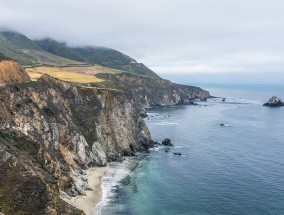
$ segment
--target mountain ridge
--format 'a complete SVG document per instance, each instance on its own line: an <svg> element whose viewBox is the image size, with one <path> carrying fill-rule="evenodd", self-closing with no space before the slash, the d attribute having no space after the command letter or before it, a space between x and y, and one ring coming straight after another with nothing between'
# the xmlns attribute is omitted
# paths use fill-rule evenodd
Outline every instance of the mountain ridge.
<svg viewBox="0 0 284 215"><path fill-rule="evenodd" d="M160 78L158 75L141 63L139 63L134 59L114 49L109 48L105 47L87 46L79 46L73 47L69 46L64 42L59 42L55 40L50 38L39 40L35 40L36 44L45 50L53 54L70 59L82 62L89 64L95 64L108 67L125 71L138 74L156 78Z"/></svg>
<svg viewBox="0 0 284 215"><path fill-rule="evenodd" d="M36 40L32 40L23 34L12 31L0 31L0 58L10 58L27 67L31 67L44 65L55 66L85 66L98 65L113 69L116 69L142 76L146 76L154 78L160 78L157 74L148 68L143 64L138 62L134 59L116 50L110 48L91 46L71 47L63 42L58 42L52 39Z"/></svg>
<svg viewBox="0 0 284 215"><path fill-rule="evenodd" d="M0 53L5 56L16 61L24 66L35 66L41 64L59 65L70 64L82 64L82 63L60 57L47 52L41 48L35 43L23 34L15 32L9 31L0 31Z"/></svg>

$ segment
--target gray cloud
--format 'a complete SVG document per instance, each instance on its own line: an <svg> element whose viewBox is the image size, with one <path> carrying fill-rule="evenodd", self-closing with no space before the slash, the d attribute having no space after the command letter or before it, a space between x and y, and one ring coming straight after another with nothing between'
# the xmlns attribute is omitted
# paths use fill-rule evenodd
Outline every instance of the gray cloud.
<svg viewBox="0 0 284 215"><path fill-rule="evenodd" d="M10 27L23 33L32 38L52 37L58 40L65 41L72 45L94 45L110 47L121 51L144 63L158 73L162 75L173 74L246 74L250 72L258 74L264 78L272 74L283 74L284 62L284 1L280 0L164 0L146 0L142 1L132 0L44 0L1 0L0 7L0 25Z"/></svg>

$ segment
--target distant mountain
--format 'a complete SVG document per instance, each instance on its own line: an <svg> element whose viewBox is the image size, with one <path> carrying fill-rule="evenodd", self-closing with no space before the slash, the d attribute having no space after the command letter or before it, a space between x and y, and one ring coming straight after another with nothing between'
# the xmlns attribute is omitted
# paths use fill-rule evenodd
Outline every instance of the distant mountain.
<svg viewBox="0 0 284 215"><path fill-rule="evenodd" d="M16 32L8 31L2 31L0 34L0 51L1 55L6 58L10 58L16 61L25 66L31 66L39 64L59 65L74 64L80 64L82 63L60 57L47 52L41 48L33 41L28 38L22 34Z"/></svg>
<svg viewBox="0 0 284 215"><path fill-rule="evenodd" d="M161 78L158 75L141 63L139 63L135 60L128 56L116 50L107 48L97 47L71 47L63 43L56 41L52 39L45 39L36 41L35 41L37 45L46 51L59 56L70 59L90 64L95 64L107 67L121 70L140 75L157 78Z"/></svg>
<svg viewBox="0 0 284 215"><path fill-rule="evenodd" d="M155 78L160 78L158 75L141 63L122 53L113 49L97 47L68 47L65 43L61 43L51 39L47 39L35 41L30 39L23 34L11 31L0 31L0 59L12 59L24 66L50 65L55 66L64 66L88 64L95 64L106 67L120 70L134 74Z"/></svg>

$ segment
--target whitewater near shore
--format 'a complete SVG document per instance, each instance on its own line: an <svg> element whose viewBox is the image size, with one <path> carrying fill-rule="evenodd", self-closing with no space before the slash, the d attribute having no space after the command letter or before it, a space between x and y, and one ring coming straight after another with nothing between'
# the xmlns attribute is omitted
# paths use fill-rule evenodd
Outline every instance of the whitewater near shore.
<svg viewBox="0 0 284 215"><path fill-rule="evenodd" d="M108 166L104 167L101 167L91 168L86 171L88 183L90 190L86 191L86 195L77 196L70 199L71 200L63 199L66 201L70 204L84 211L86 215L94 215L96 212L95 208L102 200L102 179L105 175L109 168Z"/></svg>
<svg viewBox="0 0 284 215"><path fill-rule="evenodd" d="M133 171L140 161L145 156L140 153L138 157L129 157L125 158L123 162L113 162L109 163L106 167L97 167L86 170L86 172L89 190L86 191L86 195L82 195L74 197L70 199L64 197L64 194L62 197L65 201L79 209L84 211L85 215L96 215L105 214L108 209L109 203L111 200L116 198L116 190L120 188L124 179Z"/></svg>

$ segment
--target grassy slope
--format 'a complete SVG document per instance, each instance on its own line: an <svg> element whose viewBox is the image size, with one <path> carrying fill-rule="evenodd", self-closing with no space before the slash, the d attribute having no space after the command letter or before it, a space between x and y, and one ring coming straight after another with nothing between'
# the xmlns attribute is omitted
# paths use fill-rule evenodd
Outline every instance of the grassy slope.
<svg viewBox="0 0 284 215"><path fill-rule="evenodd" d="M9 58L4 55L5 54L0 53L0 61L5 60L9 60Z"/></svg>
<svg viewBox="0 0 284 215"><path fill-rule="evenodd" d="M17 63L13 61L7 60L2 60L4 61L0 61L0 83L22 83L31 81L29 76L22 66Z"/></svg>
<svg viewBox="0 0 284 215"><path fill-rule="evenodd" d="M66 59L52 54L45 51L41 48L37 46L38 45L25 36L21 34L13 32L6 31L2 31L0 34L0 53L5 56L14 60L25 66L30 66L38 64L50 64L54 65L71 64L81 64L73 60Z"/></svg>
<svg viewBox="0 0 284 215"><path fill-rule="evenodd" d="M122 90L127 90L133 87L144 86L154 86L162 88L172 86L172 83L162 79L152 71L143 65L138 63L133 59L115 50L111 49L90 47L80 48L73 48L69 47L64 43L60 43L50 39L34 42L22 34L11 32L0 32L0 52L5 55L0 54L0 58L12 58L24 65L35 65L39 63L47 64L53 66L41 66L27 69L30 76L35 79L39 78L43 74L47 74L53 77L61 80L86 86L101 87ZM92 64L96 63L104 66L93 65L92 67L78 61L84 61ZM72 60L54 55L55 54L65 55L64 56L75 60ZM99 74L113 74L110 77L101 75ZM83 65L70 66L77 63L82 64Z"/></svg>
<svg viewBox="0 0 284 215"><path fill-rule="evenodd" d="M99 65L99 69L101 73L119 73L123 71L138 75L143 77L160 78L159 76L142 64L138 63L133 59L113 49L88 47L82 48L73 48L69 47L64 43L60 43L53 40L45 40L34 42L22 34L8 31L0 31L0 60L8 58L15 60L24 66L32 66L49 65L57 67L70 66L69 73L71 68L77 72L82 73L81 70L76 67L70 67L72 65L78 65L87 67L86 63ZM88 70L93 70L93 66L91 66Z"/></svg>
<svg viewBox="0 0 284 215"><path fill-rule="evenodd" d="M51 39L44 39L46 40L35 41L40 47L49 52L56 55L70 59L84 62L90 64L95 64L125 71L135 74L156 78L160 78L158 75L144 65L140 63L138 63L133 59L126 55L120 52L113 49L98 47L68 47L65 43L61 43Z"/></svg>
<svg viewBox="0 0 284 215"><path fill-rule="evenodd" d="M103 80L98 78L94 75L88 74L79 73L74 70L66 71L65 68L45 67L37 67L35 68L30 68L26 69L28 73L32 79L37 79L44 74L50 75L50 76L67 82L78 83L84 84L89 83L103 82Z"/></svg>

